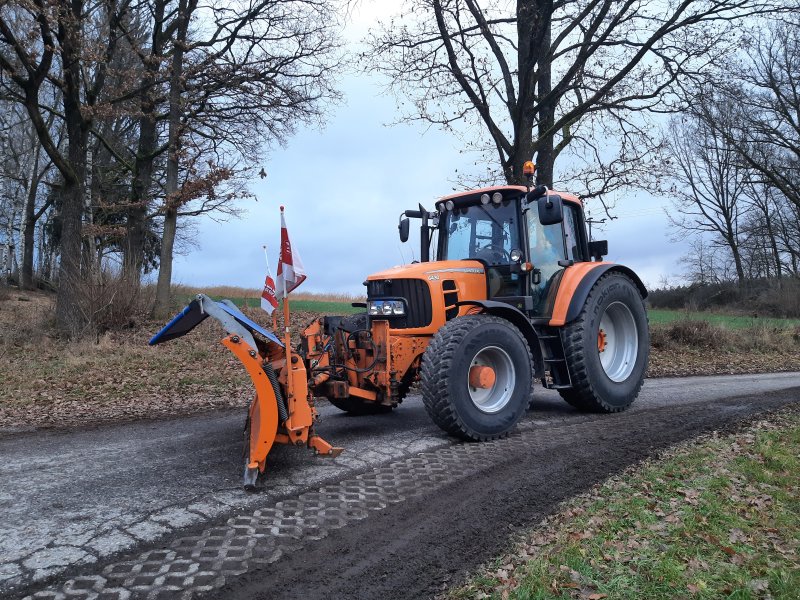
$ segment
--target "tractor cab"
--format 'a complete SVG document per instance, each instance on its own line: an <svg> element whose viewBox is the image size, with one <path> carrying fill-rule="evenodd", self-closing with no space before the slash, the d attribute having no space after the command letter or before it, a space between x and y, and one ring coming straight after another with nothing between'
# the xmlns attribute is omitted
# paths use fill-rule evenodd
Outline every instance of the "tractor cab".
<svg viewBox="0 0 800 600"><path fill-rule="evenodd" d="M532 318L549 318L553 310L555 294L561 275L566 267L590 260L589 245L585 229L581 200L572 195L547 191L542 187L532 191L522 186L497 186L446 196L436 203L436 212L408 211L401 217L401 240L409 228L406 215L423 218L422 245L435 247L435 261L474 260L483 263L487 277L487 295L489 299L514 305ZM427 258L431 251L423 251L422 256Z"/></svg>

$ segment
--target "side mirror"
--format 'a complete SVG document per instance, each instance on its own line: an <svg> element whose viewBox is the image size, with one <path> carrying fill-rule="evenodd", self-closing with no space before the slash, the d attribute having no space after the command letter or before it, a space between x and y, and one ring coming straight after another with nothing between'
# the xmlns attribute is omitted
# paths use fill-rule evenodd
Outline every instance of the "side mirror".
<svg viewBox="0 0 800 600"><path fill-rule="evenodd" d="M608 254L608 242L605 240L591 241L588 246L590 256L595 260L599 262L602 258Z"/></svg>
<svg viewBox="0 0 800 600"><path fill-rule="evenodd" d="M403 244L408 240L409 236L409 227L410 225L408 217L401 217L398 226L400 240Z"/></svg>
<svg viewBox="0 0 800 600"><path fill-rule="evenodd" d="M561 223L563 220L563 202L560 196L551 194L538 199L538 214L541 225L549 225Z"/></svg>

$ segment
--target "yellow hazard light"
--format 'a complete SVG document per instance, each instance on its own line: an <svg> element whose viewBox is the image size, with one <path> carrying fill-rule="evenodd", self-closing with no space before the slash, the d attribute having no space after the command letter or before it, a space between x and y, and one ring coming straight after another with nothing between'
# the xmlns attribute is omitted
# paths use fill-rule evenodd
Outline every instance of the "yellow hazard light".
<svg viewBox="0 0 800 600"><path fill-rule="evenodd" d="M534 163L531 161L526 161L523 165L523 174L527 176L530 176L534 174L536 168Z"/></svg>

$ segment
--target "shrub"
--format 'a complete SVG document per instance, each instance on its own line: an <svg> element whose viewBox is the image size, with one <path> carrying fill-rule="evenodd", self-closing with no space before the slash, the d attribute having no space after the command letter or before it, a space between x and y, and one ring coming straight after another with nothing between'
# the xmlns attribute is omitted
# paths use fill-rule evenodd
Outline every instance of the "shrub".
<svg viewBox="0 0 800 600"><path fill-rule="evenodd" d="M664 289L651 290L647 300L652 308L661 308L675 310L687 309L695 311L712 310L757 316L765 316L783 318L800 318L800 279L787 277L779 281L774 279L748 280L741 285L731 282L701 285L695 284Z"/></svg>
<svg viewBox="0 0 800 600"><path fill-rule="evenodd" d="M704 320L682 319L660 328L668 341L678 345L716 349L720 349L732 345L732 335L728 330L715 326Z"/></svg>
<svg viewBox="0 0 800 600"><path fill-rule="evenodd" d="M85 325L80 337L92 337L96 339L106 331L135 328L147 319L153 303L154 288L142 286L137 280L131 280L112 272L105 271L79 283L78 307Z"/></svg>

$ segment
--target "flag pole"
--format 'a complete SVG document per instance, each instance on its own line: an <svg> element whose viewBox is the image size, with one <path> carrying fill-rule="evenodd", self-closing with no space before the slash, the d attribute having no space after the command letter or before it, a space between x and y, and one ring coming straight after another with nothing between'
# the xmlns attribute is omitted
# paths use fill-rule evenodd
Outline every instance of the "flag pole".
<svg viewBox="0 0 800 600"><path fill-rule="evenodd" d="M273 331L277 331L277 313L273 309L272 314L272 321ZM269 275L269 260L267 250L267 245L262 246L264 252L265 258L267 265L267 272Z"/></svg>
<svg viewBox="0 0 800 600"><path fill-rule="evenodd" d="M290 316L289 305L286 281L284 277L283 284L283 306L284 328L284 336L286 363L288 401L292 396L292 377L291 360L292 356L291 351ZM280 211L283 220L284 206L280 205ZM282 247L281 252L284 252Z"/></svg>

